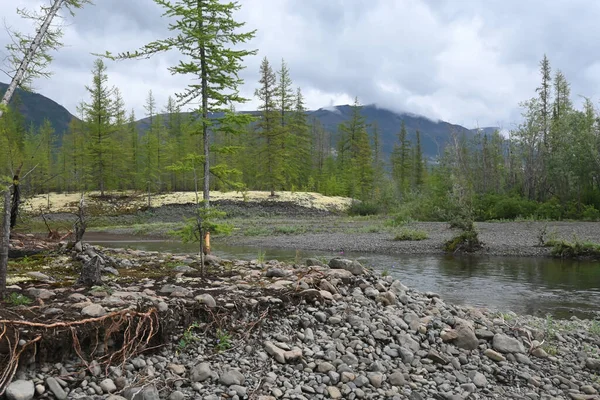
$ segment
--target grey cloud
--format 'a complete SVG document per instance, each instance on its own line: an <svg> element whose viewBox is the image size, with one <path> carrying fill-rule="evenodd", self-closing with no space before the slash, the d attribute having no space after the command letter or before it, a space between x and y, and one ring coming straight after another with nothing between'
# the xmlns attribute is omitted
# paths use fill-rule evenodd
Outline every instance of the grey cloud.
<svg viewBox="0 0 600 400"><path fill-rule="evenodd" d="M600 63L595 45L600 39L600 5L586 0L527 1L511 0L243 0L237 19L248 22L246 28L258 30L256 38L247 47L260 50L256 56L248 58L242 76L246 81L241 93L251 97L257 84L260 61L266 55L276 70L284 57L289 67L295 84L303 88L310 108L329 106L332 102L348 102L356 95L362 103L374 103L399 111L412 112L467 125L499 125L510 129L520 118L518 103L532 96L538 83L538 64L544 53L548 54L554 69L562 69L572 85L572 93L595 97L600 89ZM68 46L56 54L53 79L36 81L36 87L44 94L58 101L74 112L77 103L86 98L85 85L91 82L92 52L133 50L147 42L168 35L167 23L161 16L162 10L150 0L96 0L96 5L79 11L66 30L65 42ZM185 77L172 77L166 68L176 63L179 56L170 52L145 61L107 62L110 81L122 90L127 105L141 115L148 90L152 89L159 103L164 104L168 96L182 90L188 81ZM16 5L35 4L36 0L16 0L12 2L0 2L0 15L12 16ZM239 109L256 108L255 99ZM6 44L6 35L0 32L0 45Z"/></svg>

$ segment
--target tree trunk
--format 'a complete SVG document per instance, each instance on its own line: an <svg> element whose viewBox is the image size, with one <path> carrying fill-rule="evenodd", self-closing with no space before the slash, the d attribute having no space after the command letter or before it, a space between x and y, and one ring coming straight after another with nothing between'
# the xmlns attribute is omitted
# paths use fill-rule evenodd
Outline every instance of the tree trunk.
<svg viewBox="0 0 600 400"><path fill-rule="evenodd" d="M209 156L210 152L209 137L209 133L207 121L208 115L208 75L206 57L206 53L204 43L200 43L201 82L202 110L202 121L204 160L204 172L203 191L204 207L209 209L210 193L210 163ZM198 1L200 28L202 31L203 24L202 7Z"/></svg>
<svg viewBox="0 0 600 400"><path fill-rule="evenodd" d="M17 218L18 216L20 200L20 194L19 177L22 165L22 163L17 170L13 178L13 187L12 202L10 216L10 228L12 229L15 227Z"/></svg>
<svg viewBox="0 0 600 400"><path fill-rule="evenodd" d="M34 39L31 43L29 48L25 54L0 103L0 104L7 107L17 87L22 83L30 63L41 44L52 21L65 1L66 0L55 0L49 10L41 26ZM3 110L0 106L0 118L3 114Z"/></svg>
<svg viewBox="0 0 600 400"><path fill-rule="evenodd" d="M8 258L10 242L10 210L11 192L9 187L7 187L4 194L4 209L2 225L2 231L3 235L0 250L0 299L2 299L6 292L7 274Z"/></svg>

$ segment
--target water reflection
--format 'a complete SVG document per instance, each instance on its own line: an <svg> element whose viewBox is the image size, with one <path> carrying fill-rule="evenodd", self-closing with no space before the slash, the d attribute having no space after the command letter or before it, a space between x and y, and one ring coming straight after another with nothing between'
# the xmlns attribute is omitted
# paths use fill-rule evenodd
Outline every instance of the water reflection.
<svg viewBox="0 0 600 400"><path fill-rule="evenodd" d="M346 253L345 257L358 259L364 265L373 267L380 272L385 270L408 286L423 291L437 292L447 301L458 304L465 304L502 311L512 310L518 313L542 316L550 314L557 318L568 318L572 315L589 318L600 315L600 262L582 262L541 258L449 256L397 255ZM149 251L167 251L177 253L192 253L197 251L197 245L171 241L140 241L116 237L94 237L90 234L90 242L107 246L133 248ZM271 249L261 249L266 251L266 259L276 259L287 261L317 256L332 257L340 254L315 251ZM259 248L252 247L226 246L215 243L213 247L214 254L224 258L257 259Z"/></svg>

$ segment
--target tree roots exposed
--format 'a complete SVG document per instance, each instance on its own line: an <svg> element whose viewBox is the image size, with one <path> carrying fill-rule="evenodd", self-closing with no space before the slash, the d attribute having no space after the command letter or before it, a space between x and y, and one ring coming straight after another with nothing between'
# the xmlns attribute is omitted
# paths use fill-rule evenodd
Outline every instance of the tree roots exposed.
<svg viewBox="0 0 600 400"><path fill-rule="evenodd" d="M16 373L20 360L26 355L34 360L43 352L54 351L75 352L89 370L92 360L105 367L105 372L111 364L124 363L130 358L153 347L153 339L157 340L160 327L158 313L154 307L145 312L130 310L123 310L100 317L67 322L42 323L14 320L0 320L0 397Z"/></svg>

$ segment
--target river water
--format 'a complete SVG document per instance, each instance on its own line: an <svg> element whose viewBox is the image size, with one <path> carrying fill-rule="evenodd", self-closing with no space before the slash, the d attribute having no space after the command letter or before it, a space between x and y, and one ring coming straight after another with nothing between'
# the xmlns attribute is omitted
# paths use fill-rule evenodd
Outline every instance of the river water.
<svg viewBox="0 0 600 400"><path fill-rule="evenodd" d="M545 258L418 255L394 255L363 253L348 253L342 254L317 251L293 250L232 246L213 243L212 253L223 258L256 259L260 251L265 252L265 259L275 259L283 261L303 260L308 257L325 257L342 256L346 258L356 259L366 266L381 272L386 271L409 287L422 291L438 292L447 302L488 308L502 312L513 311L519 314L542 316L551 315L556 318L568 318L573 315L583 318L600 318L600 262L583 262ZM130 248L148 251L164 251L174 253L197 253L197 244L184 244L176 241L160 240L139 240L135 238L104 234L86 233L86 238L90 243L110 247Z"/></svg>

